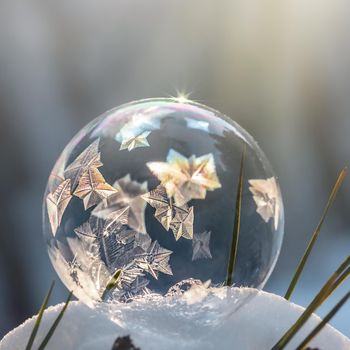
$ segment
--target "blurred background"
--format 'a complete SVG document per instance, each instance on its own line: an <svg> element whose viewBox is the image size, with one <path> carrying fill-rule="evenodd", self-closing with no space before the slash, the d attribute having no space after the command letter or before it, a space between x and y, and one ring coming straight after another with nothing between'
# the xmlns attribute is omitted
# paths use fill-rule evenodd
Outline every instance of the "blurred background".
<svg viewBox="0 0 350 350"><path fill-rule="evenodd" d="M350 46L349 35L350 3L346 0L178 0L174 1L110 0L64 0L58 1L36 0L0 0L0 154L3 163L0 168L0 337L38 311L52 279L57 281L51 304L64 301L68 292L58 279L50 263L42 237L41 218L42 197L49 172L62 149L79 129L102 112L122 103L141 98L176 95L176 90L192 92L191 98L215 108L233 118L253 135L267 155L279 177L285 202L286 222L284 246L276 268L265 289L283 295L310 236L320 216L332 186L341 168L350 164ZM350 176L344 184L327 220L308 265L293 297L296 303L307 305L329 275L350 252ZM350 303L339 312L331 323L350 337ZM322 316L350 287L349 281L318 312Z"/></svg>

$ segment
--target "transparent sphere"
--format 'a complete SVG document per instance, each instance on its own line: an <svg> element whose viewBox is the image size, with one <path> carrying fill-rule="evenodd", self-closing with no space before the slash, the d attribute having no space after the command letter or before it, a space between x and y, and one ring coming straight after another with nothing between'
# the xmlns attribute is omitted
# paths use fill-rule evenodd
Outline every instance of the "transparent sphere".
<svg viewBox="0 0 350 350"><path fill-rule="evenodd" d="M271 273L280 250L284 228L283 205L277 180L266 157L252 137L239 125L215 110L193 102L174 99L147 99L123 105L107 112L83 128L66 147L56 163L50 176L44 198L44 233L52 263L63 282L81 300L90 305L100 301L125 301L151 293L167 294L178 293L194 283L214 286L231 285L261 288Z"/></svg>

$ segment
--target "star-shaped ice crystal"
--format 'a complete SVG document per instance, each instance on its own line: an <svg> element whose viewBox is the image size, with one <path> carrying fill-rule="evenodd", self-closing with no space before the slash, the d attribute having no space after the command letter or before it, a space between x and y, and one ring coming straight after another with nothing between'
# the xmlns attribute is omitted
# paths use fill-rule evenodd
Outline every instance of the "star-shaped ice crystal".
<svg viewBox="0 0 350 350"><path fill-rule="evenodd" d="M177 240L181 237L192 239L193 235L193 226L194 218L193 207L188 208L187 204L182 206L178 206L174 204L171 198L168 198L165 188L162 186L158 186L157 188L141 196L143 199L156 209L154 215L156 219L160 222L167 231L170 229L172 230L175 238Z"/></svg>
<svg viewBox="0 0 350 350"><path fill-rule="evenodd" d="M103 164L100 158L99 145L100 139L97 139L84 150L65 170L64 173L65 178L71 179L72 187L73 192L79 182L80 178L88 169L92 167L97 168L101 167Z"/></svg>
<svg viewBox="0 0 350 350"><path fill-rule="evenodd" d="M212 257L209 246L210 242L211 233L210 231L206 231L202 233L198 233L194 234L192 243L193 251L192 257L192 261L194 261L198 259L211 259Z"/></svg>
<svg viewBox="0 0 350 350"><path fill-rule="evenodd" d="M154 240L149 247L146 252L139 254L138 255L135 261L137 266L151 274L155 279L158 279L158 271L169 275L173 275L169 262L170 256L173 252L160 246L158 242Z"/></svg>
<svg viewBox="0 0 350 350"><path fill-rule="evenodd" d="M101 202L93 211L93 215L102 219L108 219L112 213L127 207L129 208L128 212L127 223L131 228L142 233L146 233L145 220L144 216L146 204L140 195L144 194L147 190L147 182L140 183L136 181L131 180L130 174L128 174L115 182L113 186L116 190L116 192Z"/></svg>
<svg viewBox="0 0 350 350"><path fill-rule="evenodd" d="M257 208L256 210L260 215L265 222L268 222L272 217L274 224L275 231L277 229L280 215L279 194L278 186L275 177L272 177L267 179L253 179L248 181L250 185L249 189L253 195L253 198L256 204Z"/></svg>
<svg viewBox="0 0 350 350"><path fill-rule="evenodd" d="M65 180L61 178L61 181L56 189L52 192L47 195L46 201L49 221L50 223L53 235L55 236L58 228L61 222L64 212L70 201L72 197L71 194L71 180L69 179Z"/></svg>
<svg viewBox="0 0 350 350"><path fill-rule="evenodd" d="M148 141L147 138L151 132L149 131L145 131L140 134L136 135L122 135L120 150L122 150L126 149L129 151L141 147L148 147L150 146Z"/></svg>
<svg viewBox="0 0 350 350"><path fill-rule="evenodd" d="M82 175L79 180L78 186L74 192L74 195L82 199L86 210L93 206L99 203L103 199L108 197L118 191L115 188L107 183L102 175L97 168L91 167L86 170Z"/></svg>
<svg viewBox="0 0 350 350"><path fill-rule="evenodd" d="M211 191L221 187L221 185L216 173L214 158L212 154L207 154L197 158L197 157L193 155L189 158L184 157L184 156L172 149L171 149L167 156L167 162L149 162L146 164L156 177L157 176L161 183L166 189L168 197L173 197L176 204L180 206L183 205L192 199L205 199L207 191Z"/></svg>

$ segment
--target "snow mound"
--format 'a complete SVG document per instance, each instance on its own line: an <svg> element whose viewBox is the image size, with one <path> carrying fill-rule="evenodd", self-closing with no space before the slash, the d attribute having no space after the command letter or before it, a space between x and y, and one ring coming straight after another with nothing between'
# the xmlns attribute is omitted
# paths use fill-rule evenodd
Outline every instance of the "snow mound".
<svg viewBox="0 0 350 350"><path fill-rule="evenodd" d="M204 285L194 287L183 294L162 297L154 295L128 303L120 303L91 309L80 302L72 302L48 346L50 350L74 349L83 350L110 350L117 336L130 335L135 345L142 350L214 349L261 350L269 350L303 311L302 307L291 303L279 296L248 288L208 288ZM328 324L310 345L324 350L350 350L350 340ZM35 316L6 335L0 343L0 350L22 350L25 346L35 321ZM47 309L33 349L37 347L61 309L62 304ZM321 320L318 316L314 315L286 349L294 349Z"/></svg>

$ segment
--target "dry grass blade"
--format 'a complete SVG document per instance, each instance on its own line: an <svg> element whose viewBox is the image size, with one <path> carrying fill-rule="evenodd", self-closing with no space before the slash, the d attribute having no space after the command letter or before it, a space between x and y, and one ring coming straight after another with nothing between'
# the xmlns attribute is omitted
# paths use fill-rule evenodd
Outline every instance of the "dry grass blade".
<svg viewBox="0 0 350 350"><path fill-rule="evenodd" d="M51 327L48 332L41 344L38 348L38 350L44 350L49 341L54 333L64 314L72 297L72 292L70 292L68 297L66 301L64 306L59 314Z"/></svg>
<svg viewBox="0 0 350 350"><path fill-rule="evenodd" d="M326 325L334 316L347 301L350 297L350 292L348 292L333 308L324 318L310 333L304 340L296 349L297 350L305 350L306 347L310 342Z"/></svg>
<svg viewBox="0 0 350 350"><path fill-rule="evenodd" d="M40 309L35 323L29 339L27 345L25 349L28 350L30 350L31 349L38 331L43 315L44 312L46 308L51 294L54 286L55 282L53 281L46 296Z"/></svg>
<svg viewBox="0 0 350 350"><path fill-rule="evenodd" d="M245 157L246 149L246 145L244 144L241 158L240 167L240 174L238 184L236 200L235 217L230 253L226 279L226 285L228 286L232 285L233 281L233 274L235 266L240 230L241 215L241 211L243 188L243 174Z"/></svg>
<svg viewBox="0 0 350 350"><path fill-rule="evenodd" d="M308 258L319 235L327 214L334 201L336 196L343 181L347 173L347 166L341 171L335 184L333 188L327 203L320 220L318 224L304 253L299 263L291 282L285 295L285 299L289 300L294 290L302 272L304 268Z"/></svg>
<svg viewBox="0 0 350 350"><path fill-rule="evenodd" d="M299 318L285 334L281 338L275 345L271 350L283 350L293 337L306 322L317 308L321 306L326 299L350 276L350 255L344 261L332 275L324 285L320 291L305 310Z"/></svg>
<svg viewBox="0 0 350 350"><path fill-rule="evenodd" d="M121 268L120 270L119 268L113 275L109 281L108 282L102 295L102 300L105 300L106 297L109 291L110 291L115 287L119 280L120 276L122 272Z"/></svg>

